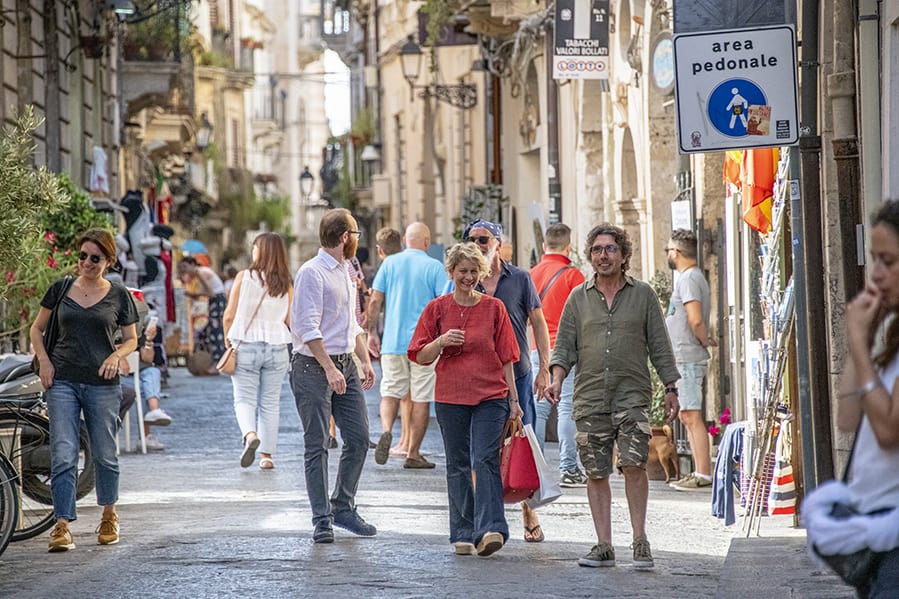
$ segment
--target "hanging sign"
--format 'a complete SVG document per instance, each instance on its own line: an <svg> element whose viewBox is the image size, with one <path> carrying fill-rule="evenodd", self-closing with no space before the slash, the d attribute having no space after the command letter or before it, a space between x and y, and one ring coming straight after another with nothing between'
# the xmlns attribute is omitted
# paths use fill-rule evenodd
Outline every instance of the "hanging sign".
<svg viewBox="0 0 899 599"><path fill-rule="evenodd" d="M556 0L555 5L553 70L553 79L607 79L609 67L609 8L610 0Z"/></svg>
<svg viewBox="0 0 899 599"><path fill-rule="evenodd" d="M698 33L676 34L674 40L675 82L679 148L682 153L704 152L795 145L798 141L797 71L795 31L792 25Z"/></svg>

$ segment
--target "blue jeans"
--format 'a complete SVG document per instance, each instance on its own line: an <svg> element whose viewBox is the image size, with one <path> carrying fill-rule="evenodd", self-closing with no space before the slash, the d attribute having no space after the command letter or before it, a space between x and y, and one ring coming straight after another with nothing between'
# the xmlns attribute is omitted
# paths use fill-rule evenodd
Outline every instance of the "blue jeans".
<svg viewBox="0 0 899 599"><path fill-rule="evenodd" d="M256 432L260 440L260 452L267 454L274 454L277 447L279 428L279 414L281 390L289 365L289 357L287 345L274 345L262 342L256 343L241 342L238 349L236 370L232 377L234 410L243 438L250 432Z"/></svg>
<svg viewBox="0 0 899 599"><path fill-rule="evenodd" d="M312 512L313 526L321 521L332 520L332 513L355 509L354 500L365 459L369 448L369 426L367 410L357 368L350 354L332 357L336 366L345 376L348 385L344 394L338 396L330 388L324 371L315 358L299 354L293 354L290 381L300 419L304 430L304 453L306 486ZM328 495L328 454L329 422L332 414L340 431L343 444L334 491L329 501Z"/></svg>
<svg viewBox="0 0 899 599"><path fill-rule="evenodd" d="M880 563L878 570L874 579L871 583L869 599L888 599L896 596L896 591L899 586L899 547L890 551L884 555Z"/></svg>
<svg viewBox="0 0 899 599"><path fill-rule="evenodd" d="M535 425L536 417L536 411L533 388L533 370L529 370L527 374L516 377L515 382L517 392L519 400L519 404L523 412L522 420L522 424L528 424Z"/></svg>
<svg viewBox="0 0 899 599"><path fill-rule="evenodd" d="M508 540L508 526L505 518L499 455L502 433L510 411L508 398L484 401L474 406L459 405L435 402L435 411L445 445L449 509L450 543L461 542L479 543L483 535L488 532L500 532ZM472 480L472 472L476 472L476 485Z"/></svg>
<svg viewBox="0 0 899 599"><path fill-rule="evenodd" d="M144 400L155 397L159 399L161 392L161 372L159 368L154 366L150 366L144 368L139 371L139 380L141 395ZM120 379L123 385L133 389L134 385L133 380L133 375L125 376Z"/></svg>
<svg viewBox="0 0 899 599"><path fill-rule="evenodd" d="M577 449L575 441L576 426L572 416L572 407L575 371L574 366L563 381L561 389L561 397L557 408L559 449L560 453L559 466L561 472L572 471L578 468L577 461ZM535 432L542 451L545 451L546 424L552 408L552 404L545 400L536 402L536 419ZM539 366L539 358L536 350L531 350L531 360L534 370Z"/></svg>
<svg viewBox="0 0 899 599"><path fill-rule="evenodd" d="M51 489L55 517L72 521L76 520L76 481L79 453L79 430L82 411L89 435L92 455L96 472L96 494L98 506L114 505L118 499L119 469L116 451L116 435L121 392L121 385L87 385L56 379L47 393L50 425Z"/></svg>

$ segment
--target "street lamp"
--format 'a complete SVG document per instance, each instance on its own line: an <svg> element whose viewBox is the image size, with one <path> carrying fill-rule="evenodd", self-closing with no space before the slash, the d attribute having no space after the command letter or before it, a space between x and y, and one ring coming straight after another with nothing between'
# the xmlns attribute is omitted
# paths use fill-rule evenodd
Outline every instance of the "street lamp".
<svg viewBox="0 0 899 599"><path fill-rule="evenodd" d="M209 146L212 138L213 127L209 120L206 112L202 112L200 119L200 125L197 129L196 134L196 146L202 151Z"/></svg>
<svg viewBox="0 0 899 599"><path fill-rule="evenodd" d="M300 181L301 193L304 199L304 202L308 204L309 195L311 195L314 181L314 176L310 171L307 165L299 178Z"/></svg>
<svg viewBox="0 0 899 599"><path fill-rule="evenodd" d="M128 16L132 15L136 12L136 8L134 4L131 0L109 0L108 5L113 11L114 14L124 16Z"/></svg>
<svg viewBox="0 0 899 599"><path fill-rule="evenodd" d="M410 93L414 99L414 90L421 90L420 96L426 99L432 97L458 108L467 109L473 108L477 102L477 91L475 86L470 84L446 85L433 83L423 86L416 85L420 70L423 53L419 45L410 36L400 49L399 53L403 75L410 87Z"/></svg>

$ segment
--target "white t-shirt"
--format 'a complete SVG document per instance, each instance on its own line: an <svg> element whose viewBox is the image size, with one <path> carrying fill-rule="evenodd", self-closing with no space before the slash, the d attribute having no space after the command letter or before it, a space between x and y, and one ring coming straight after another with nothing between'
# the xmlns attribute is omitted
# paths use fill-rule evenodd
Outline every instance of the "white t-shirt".
<svg viewBox="0 0 899 599"><path fill-rule="evenodd" d="M883 449L878 443L867 417L863 416L850 466L849 490L855 507L859 513L866 513L883 508L892 508L899 507L899 448ZM899 355L880 373L882 384L891 394L899 374Z"/></svg>

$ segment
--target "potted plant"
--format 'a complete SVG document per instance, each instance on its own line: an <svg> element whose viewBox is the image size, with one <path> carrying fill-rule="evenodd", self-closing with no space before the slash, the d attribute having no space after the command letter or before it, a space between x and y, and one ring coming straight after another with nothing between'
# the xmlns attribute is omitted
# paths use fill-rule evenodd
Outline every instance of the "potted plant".
<svg viewBox="0 0 899 599"><path fill-rule="evenodd" d="M353 144L356 148L360 148L370 143L374 138L376 131L376 124L372 109L366 106L358 110L352 122L350 132L350 138Z"/></svg>

